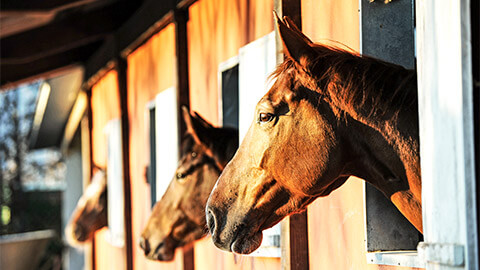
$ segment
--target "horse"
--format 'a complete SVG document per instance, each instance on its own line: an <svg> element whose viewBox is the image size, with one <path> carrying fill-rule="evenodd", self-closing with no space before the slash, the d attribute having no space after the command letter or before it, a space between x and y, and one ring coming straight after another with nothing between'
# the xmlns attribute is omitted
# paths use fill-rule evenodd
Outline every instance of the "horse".
<svg viewBox="0 0 480 270"><path fill-rule="evenodd" d="M93 238L95 231L100 229L108 225L107 210L107 182L105 170L99 169L93 176L91 181L86 190L77 203L76 207L72 213L70 220L65 229L65 233L68 243L75 247Z"/></svg>
<svg viewBox="0 0 480 270"><path fill-rule="evenodd" d="M273 74L275 83L256 105L254 120L234 157L226 166L208 200L206 208L207 222L214 244L220 249L246 255L258 248L262 240L262 231L276 224L285 217L302 211L317 198L326 196L339 187L351 176L357 176L372 184L383 193L418 230L422 233L421 196L421 178L419 156L418 103L415 71L353 52L349 49L312 43L286 16L283 20L277 17L277 27L282 40L286 58Z"/></svg>
<svg viewBox="0 0 480 270"><path fill-rule="evenodd" d="M146 226L143 231L139 243L147 258L152 260L167 261L173 260L176 248L184 246L204 237L207 233L205 216L204 211L207 199L219 175L238 147L238 130L231 128L215 128L198 114L191 115L187 108L183 107L183 117L186 123L187 131L181 146L181 156L178 167L163 197L155 205Z"/></svg>

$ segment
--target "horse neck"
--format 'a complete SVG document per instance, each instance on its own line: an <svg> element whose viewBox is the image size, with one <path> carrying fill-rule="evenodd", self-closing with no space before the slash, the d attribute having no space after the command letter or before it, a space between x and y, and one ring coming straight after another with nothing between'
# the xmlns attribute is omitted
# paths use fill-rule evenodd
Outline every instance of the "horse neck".
<svg viewBox="0 0 480 270"><path fill-rule="evenodd" d="M390 78L395 75L385 76L392 81L384 82L380 81L386 78L377 78L376 85L387 85L394 89L394 98L387 100L387 104L375 104L369 100L385 100L388 93L380 93L380 98L368 96L375 93L365 93L366 99L365 106L344 112L345 122L349 128L345 136L356 152L355 159L347 166L347 170L351 170L352 174L357 176L374 185L384 193L411 222L418 230L422 232L421 215L421 185L419 155L418 122L418 113L416 95L416 79L410 72L403 72L401 77L394 79ZM351 127L357 130L356 135L351 140ZM380 106L378 108L368 107L376 105ZM409 103L405 103L406 99L410 99Z"/></svg>

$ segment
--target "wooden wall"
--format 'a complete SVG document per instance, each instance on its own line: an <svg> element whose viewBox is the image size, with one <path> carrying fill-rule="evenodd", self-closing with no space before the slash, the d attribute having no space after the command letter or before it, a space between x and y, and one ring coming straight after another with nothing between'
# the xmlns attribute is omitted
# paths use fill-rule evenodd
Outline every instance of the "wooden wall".
<svg viewBox="0 0 480 270"><path fill-rule="evenodd" d="M98 166L105 168L107 159L106 136L105 138L104 127L109 121L116 118L120 118L120 104L118 91L117 74L115 71L110 71L94 85L92 87L92 98L91 102L92 106L92 135L93 163ZM105 228L95 234L95 258L96 269L125 269L125 248L112 247L106 240L107 234L107 229Z"/></svg>
<svg viewBox="0 0 480 270"><path fill-rule="evenodd" d="M150 198L150 187L146 180L146 167L149 163L149 144L146 113L146 104L153 100L157 94L166 89L175 85L175 27L172 23L152 37L143 45L129 55L127 59L128 65L127 77L128 93L128 105L130 128L130 166L132 197L132 221L133 255L134 269L182 269L183 265L182 252L177 252L174 261L168 263L152 261L145 258L143 250L138 245L141 234L151 213Z"/></svg>

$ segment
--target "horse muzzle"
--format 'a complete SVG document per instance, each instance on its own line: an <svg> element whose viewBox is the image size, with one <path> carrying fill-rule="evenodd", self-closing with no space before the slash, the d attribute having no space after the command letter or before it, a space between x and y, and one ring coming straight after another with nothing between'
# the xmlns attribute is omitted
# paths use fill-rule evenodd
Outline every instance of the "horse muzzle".
<svg viewBox="0 0 480 270"><path fill-rule="evenodd" d="M164 261L169 261L173 260L175 252L175 247L170 247L170 245L168 245L167 241L163 241L155 244L149 241L148 238L141 237L140 240L139 244L140 246L144 251L146 257L151 260Z"/></svg>
<svg viewBox="0 0 480 270"><path fill-rule="evenodd" d="M258 248L262 241L262 232L257 230L252 230L252 227L243 222L238 222L227 220L227 215L221 214L216 208L212 207L207 204L206 212L207 224L209 230L213 241L216 247L222 250L232 252L239 254L249 254Z"/></svg>

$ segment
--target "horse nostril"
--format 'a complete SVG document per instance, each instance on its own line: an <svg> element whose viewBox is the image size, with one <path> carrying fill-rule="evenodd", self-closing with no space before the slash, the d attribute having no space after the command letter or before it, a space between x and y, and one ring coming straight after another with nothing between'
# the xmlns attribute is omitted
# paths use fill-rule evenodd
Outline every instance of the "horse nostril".
<svg viewBox="0 0 480 270"><path fill-rule="evenodd" d="M74 232L73 230L74 236L78 239L80 239L83 235L83 231L81 227L77 225L76 227L75 225Z"/></svg>
<svg viewBox="0 0 480 270"><path fill-rule="evenodd" d="M208 210L207 208L207 213L206 217L207 221L207 225L209 229L211 236L212 234L213 236L216 225L216 219L214 214L213 211L209 208Z"/></svg>
<svg viewBox="0 0 480 270"><path fill-rule="evenodd" d="M148 255L150 252L150 245L148 239L146 239L143 237L140 238L140 244L139 242L140 247L144 250L145 255Z"/></svg>

